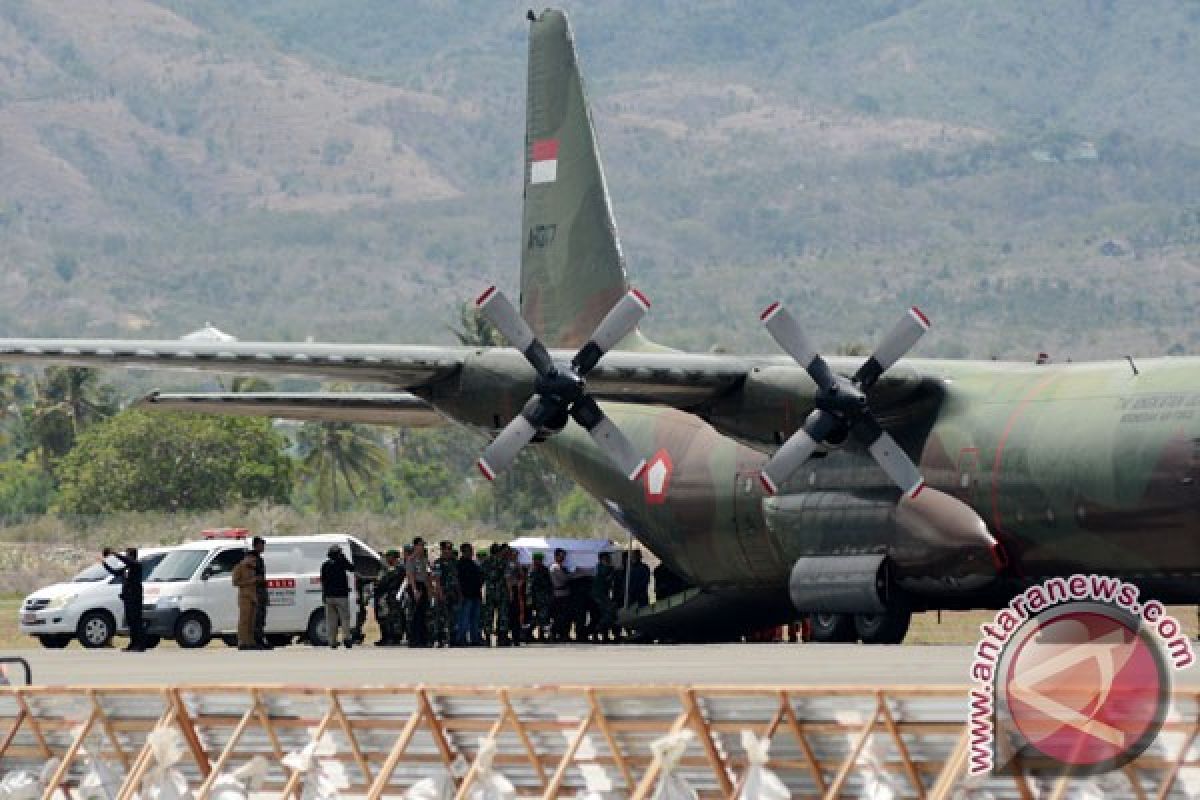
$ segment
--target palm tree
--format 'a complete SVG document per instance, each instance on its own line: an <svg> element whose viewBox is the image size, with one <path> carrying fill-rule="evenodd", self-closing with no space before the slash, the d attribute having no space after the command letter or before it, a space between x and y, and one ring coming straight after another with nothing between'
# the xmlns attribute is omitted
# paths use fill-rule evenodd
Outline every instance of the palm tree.
<svg viewBox="0 0 1200 800"><path fill-rule="evenodd" d="M90 424L115 414L119 405L116 391L112 386L99 383L98 373L91 369L72 367L48 367L40 380L32 379L32 403L22 411L31 445L37 451L41 468L48 473L52 470L54 460L63 456L71 450L79 434Z"/></svg>
<svg viewBox="0 0 1200 800"><path fill-rule="evenodd" d="M322 421L305 423L297 432L296 438L301 457L302 473L316 482L318 505L322 512L338 511L343 503L339 486L344 485L350 496L356 500L366 485L378 479L388 466L387 452L375 431L367 426L341 422Z"/></svg>
<svg viewBox="0 0 1200 800"><path fill-rule="evenodd" d="M37 387L39 403L46 407L57 407L70 418L73 433L77 435L91 423L113 415L118 410L119 402L114 387L99 382L99 375L95 370L77 367L47 367L43 381Z"/></svg>

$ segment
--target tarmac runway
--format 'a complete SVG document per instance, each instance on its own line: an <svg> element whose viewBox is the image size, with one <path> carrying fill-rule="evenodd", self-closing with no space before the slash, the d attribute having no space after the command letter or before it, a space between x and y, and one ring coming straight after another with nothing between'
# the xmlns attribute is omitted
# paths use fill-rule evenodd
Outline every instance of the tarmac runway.
<svg viewBox="0 0 1200 800"><path fill-rule="evenodd" d="M530 685L598 683L654 684L863 685L967 685L970 646L880 646L792 644L715 644L711 645L608 645L528 646L517 649L430 649L359 647L350 651L296 646L265 652L241 652L218 645L192 651L166 647L138 655L111 650L20 651L31 664L35 685L137 685L233 683L333 685L411 685L415 684ZM1200 670L1194 668L1176 675L1176 686L1200 686Z"/></svg>

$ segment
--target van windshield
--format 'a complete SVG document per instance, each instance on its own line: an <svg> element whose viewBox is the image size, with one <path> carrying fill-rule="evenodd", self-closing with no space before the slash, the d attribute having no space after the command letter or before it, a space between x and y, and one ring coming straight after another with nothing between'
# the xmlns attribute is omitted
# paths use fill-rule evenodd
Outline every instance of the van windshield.
<svg viewBox="0 0 1200 800"><path fill-rule="evenodd" d="M147 580L157 582L179 582L191 579L200 564L209 553L205 550L177 550L166 555L150 574Z"/></svg>

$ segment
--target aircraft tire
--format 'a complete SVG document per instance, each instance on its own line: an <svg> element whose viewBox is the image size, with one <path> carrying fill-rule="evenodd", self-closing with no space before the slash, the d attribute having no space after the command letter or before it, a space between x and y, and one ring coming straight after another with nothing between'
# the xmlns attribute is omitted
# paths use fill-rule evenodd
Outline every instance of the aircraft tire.
<svg viewBox="0 0 1200 800"><path fill-rule="evenodd" d="M818 612L810 614L811 630L812 641L822 643L849 643L855 641L855 629L854 618L847 614Z"/></svg>
<svg viewBox="0 0 1200 800"><path fill-rule="evenodd" d="M903 609L892 609L880 614L862 614L854 615L854 627L858 638L866 645L893 645L902 643L908 631L911 620L911 612Z"/></svg>

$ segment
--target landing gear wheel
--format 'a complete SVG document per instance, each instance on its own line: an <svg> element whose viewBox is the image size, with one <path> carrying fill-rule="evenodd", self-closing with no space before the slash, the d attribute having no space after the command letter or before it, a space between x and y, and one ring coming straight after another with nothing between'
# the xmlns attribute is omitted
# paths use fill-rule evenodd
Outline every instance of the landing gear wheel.
<svg viewBox="0 0 1200 800"><path fill-rule="evenodd" d="M810 614L812 641L823 643L852 643L856 638L853 618L848 614L817 612Z"/></svg>
<svg viewBox="0 0 1200 800"><path fill-rule="evenodd" d="M864 644L901 644L908 630L911 620L911 612L907 610L892 609L879 614L859 614L854 616L854 626L858 636Z"/></svg>
<svg viewBox="0 0 1200 800"><path fill-rule="evenodd" d="M175 638L177 643L181 648L192 649L205 647L211 639L211 627L208 619L203 613L192 611L184 614L178 621L175 628Z"/></svg>
<svg viewBox="0 0 1200 800"><path fill-rule="evenodd" d="M73 637L69 634L42 634L37 637L44 648L49 649L62 649L68 646Z"/></svg>

